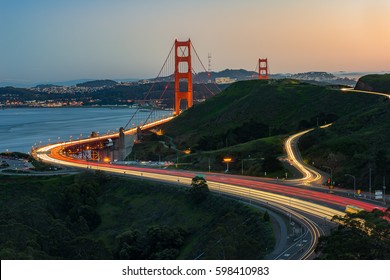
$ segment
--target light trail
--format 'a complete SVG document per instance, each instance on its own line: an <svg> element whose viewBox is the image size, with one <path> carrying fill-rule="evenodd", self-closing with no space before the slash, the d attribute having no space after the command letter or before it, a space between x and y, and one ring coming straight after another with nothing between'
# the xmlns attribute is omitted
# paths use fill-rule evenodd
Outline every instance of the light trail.
<svg viewBox="0 0 390 280"><path fill-rule="evenodd" d="M355 92L371 94L376 95L384 96L390 98L390 94L389 94L378 92L371 91L357 90L350 88L342 88L339 90L346 92Z"/></svg>
<svg viewBox="0 0 390 280"><path fill-rule="evenodd" d="M303 183L309 184L316 181L320 181L322 179L322 175L317 171L308 165L304 163L296 146L298 141L301 136L310 132L314 130L313 128L295 134L291 136L287 139L285 143L285 147L287 154L289 163L297 169L303 176L302 178L289 180L289 182L294 182ZM329 124L319 127L322 129L328 127L333 124Z"/></svg>

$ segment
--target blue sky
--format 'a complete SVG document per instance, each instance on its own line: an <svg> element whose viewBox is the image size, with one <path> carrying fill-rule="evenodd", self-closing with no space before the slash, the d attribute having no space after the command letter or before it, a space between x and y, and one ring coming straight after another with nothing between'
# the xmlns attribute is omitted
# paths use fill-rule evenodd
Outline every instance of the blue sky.
<svg viewBox="0 0 390 280"><path fill-rule="evenodd" d="M11 0L0 0L0 81L60 81L87 78L139 78L156 76L175 39L191 39L203 61L207 65L207 54L211 52L213 69L218 71L228 68L242 68L254 71L258 57L268 57L272 72L336 71L375 71L390 70L390 37L388 33L390 29L390 0L336 0L320 1L298 0L293 1L233 0L162 1L150 0L137 1L125 0L37 0L33 1Z"/></svg>

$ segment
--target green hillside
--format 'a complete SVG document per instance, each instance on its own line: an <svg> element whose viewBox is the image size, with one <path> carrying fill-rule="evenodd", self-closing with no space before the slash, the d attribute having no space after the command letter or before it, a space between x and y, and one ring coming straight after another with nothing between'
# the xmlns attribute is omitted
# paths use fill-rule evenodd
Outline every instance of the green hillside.
<svg viewBox="0 0 390 280"><path fill-rule="evenodd" d="M383 176L386 176L388 185L390 170L390 101L386 98L382 98L383 102L367 107L349 115L339 119L330 128L315 131L312 133L302 137L300 141L300 148L308 162L314 162L319 167L323 165L331 167L334 171L336 184L340 183L352 186L352 181L343 175L347 173L352 174L356 177L356 183L359 188L363 190L368 190L369 174L369 168L372 168L372 186L380 190L383 185Z"/></svg>
<svg viewBox="0 0 390 280"><path fill-rule="evenodd" d="M357 83L355 87L355 89L361 90L374 91L386 93L390 93L390 74L382 74L384 75L377 74L373 74L371 75L367 75L360 78Z"/></svg>
<svg viewBox="0 0 390 280"><path fill-rule="evenodd" d="M380 101L381 97L357 93L346 93L335 89L303 83L293 80L263 81L253 80L234 83L220 94L201 104L195 106L184 112L165 127L166 133L174 138L179 147L192 147L198 150L213 150L242 143L256 139L281 134L289 134L295 131L314 126L318 123L320 125L333 122L340 117L359 110Z"/></svg>

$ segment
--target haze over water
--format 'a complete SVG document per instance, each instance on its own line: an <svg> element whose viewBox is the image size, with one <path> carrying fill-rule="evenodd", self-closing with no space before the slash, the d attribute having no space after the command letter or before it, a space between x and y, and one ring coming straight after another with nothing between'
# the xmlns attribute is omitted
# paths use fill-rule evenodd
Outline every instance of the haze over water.
<svg viewBox="0 0 390 280"><path fill-rule="evenodd" d="M87 137L93 131L103 134L110 130L111 132L125 126L130 119L134 112L134 109L123 108L119 109L100 108L18 108L16 109L10 109L0 110L0 152L11 151L17 151L26 153L30 151L33 145L47 144L50 138L50 143L61 141L68 141L72 134L72 140L77 140L81 133L83 138ZM149 112L139 112L136 118L131 122L139 124L148 117ZM168 115L170 111L159 111L157 115Z"/></svg>

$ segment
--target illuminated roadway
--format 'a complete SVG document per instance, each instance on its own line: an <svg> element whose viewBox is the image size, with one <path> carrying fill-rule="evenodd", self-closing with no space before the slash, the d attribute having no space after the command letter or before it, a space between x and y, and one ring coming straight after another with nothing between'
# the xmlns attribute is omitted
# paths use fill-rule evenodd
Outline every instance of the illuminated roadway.
<svg viewBox="0 0 390 280"><path fill-rule="evenodd" d="M302 178L298 179L289 180L289 182L297 182L303 184L309 184L313 182L321 182L323 179L322 175L317 171L308 165L304 163L302 159L299 151L297 145L298 141L301 136L314 130L314 128L297 133L291 136L286 140L285 145L285 149L287 153L289 163L299 171L303 176ZM328 127L332 124L330 124L319 127L322 129Z"/></svg>
<svg viewBox="0 0 390 280"><path fill-rule="evenodd" d="M337 196L331 194L318 192L312 190L285 185L274 181L251 177L238 176L215 173L208 173L205 177L211 191L244 200L248 203L260 203L265 207L283 213L305 227L300 239L275 258L280 259L305 259L313 257L314 249L320 235L324 233L320 223L329 222L334 215L344 215L345 205L351 204L370 211L376 208L384 209L363 201ZM127 166L122 166L103 163L89 162L65 156L61 153L66 146L117 137L117 133L103 136L54 144L39 148L36 152L36 156L42 160L49 163L93 170L100 170L124 176L131 176L150 180L167 182L181 185L190 186L192 178L196 175L196 172ZM295 179L302 183L320 180L322 175L304 164L294 151L297 139L304 134L312 130L307 130L294 135L286 140L286 149L292 164L304 175L302 179ZM174 117L147 124L143 128L150 128L168 121ZM127 134L132 134L136 132L135 127L125 132Z"/></svg>
<svg viewBox="0 0 390 280"><path fill-rule="evenodd" d="M383 96L390 98L390 94L383 93L379 92L367 91L361 90L357 90L350 88L342 88L341 91L354 92L364 93Z"/></svg>

